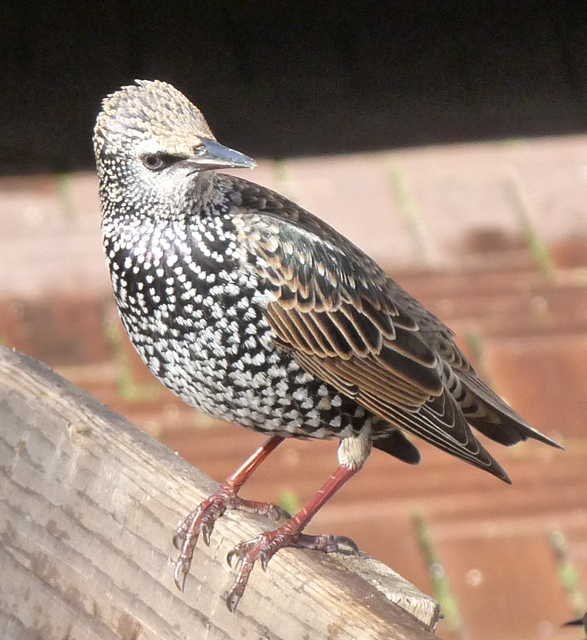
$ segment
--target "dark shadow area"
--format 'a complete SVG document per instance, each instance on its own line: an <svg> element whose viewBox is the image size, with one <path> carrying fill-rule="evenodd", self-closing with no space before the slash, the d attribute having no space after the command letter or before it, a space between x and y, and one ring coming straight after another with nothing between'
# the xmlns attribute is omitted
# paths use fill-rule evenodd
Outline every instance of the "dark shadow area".
<svg viewBox="0 0 587 640"><path fill-rule="evenodd" d="M345 1L179 0L169 3L110 0L94 3L39 3L32 0L7 0L0 7L0 172L7 173L68 170L92 167L91 130L101 97L136 78L159 78L175 84L202 109L220 140L253 156L283 156L354 151L494 138L562 134L584 131L587 121L587 3L581 2L492 1L460 0Z"/></svg>

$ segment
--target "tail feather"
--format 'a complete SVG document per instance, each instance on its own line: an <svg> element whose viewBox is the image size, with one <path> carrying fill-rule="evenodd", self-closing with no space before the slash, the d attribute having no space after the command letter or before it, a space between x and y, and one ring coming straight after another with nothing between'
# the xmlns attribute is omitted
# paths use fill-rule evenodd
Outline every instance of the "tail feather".
<svg viewBox="0 0 587 640"><path fill-rule="evenodd" d="M389 454L406 463L413 465L418 465L421 459L421 454L417 448L401 430L397 429L389 430L389 425L384 432L384 436L379 438L375 438L373 442L373 446Z"/></svg>
<svg viewBox="0 0 587 640"><path fill-rule="evenodd" d="M477 377L466 372L457 371L457 375L462 385L465 396L460 403L467 421L485 436L505 446L510 446L529 439L533 439L556 448L563 449L563 447L526 423L523 418L510 407L494 392Z"/></svg>

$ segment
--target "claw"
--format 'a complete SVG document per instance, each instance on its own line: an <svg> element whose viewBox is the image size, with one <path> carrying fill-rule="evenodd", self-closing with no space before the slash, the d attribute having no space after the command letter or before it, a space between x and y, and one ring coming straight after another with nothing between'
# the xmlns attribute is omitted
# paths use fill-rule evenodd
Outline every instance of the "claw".
<svg viewBox="0 0 587 640"><path fill-rule="evenodd" d="M270 504L269 506L270 508L266 515L275 521L278 521L282 519L286 520L290 520L292 516L289 512L279 506Z"/></svg>
<svg viewBox="0 0 587 640"><path fill-rule="evenodd" d="M238 571L235 581L227 596L227 605L230 611L234 612L246 588L250 573L258 560L262 569L266 572L269 562L276 552L285 547L293 547L331 552L349 550L353 553L358 554L360 550L353 540L343 536L323 535L315 536L303 534L288 528L287 524L282 527L267 533L261 534L252 540L236 545L227 555L227 561L230 567Z"/></svg>
<svg viewBox="0 0 587 640"><path fill-rule="evenodd" d="M183 592L184 590L187 574L187 570L186 570L183 562L178 561L175 568L174 575L174 582L176 586L179 591Z"/></svg>
<svg viewBox="0 0 587 640"><path fill-rule="evenodd" d="M185 539L185 535L183 535L177 530L173 537L173 543L174 547L178 550L181 550L183 543Z"/></svg>
<svg viewBox="0 0 587 640"><path fill-rule="evenodd" d="M350 552L357 557L360 555L360 550L358 546L355 541L348 537L344 536L335 536L333 540L337 547L336 551L342 552L346 546L346 550Z"/></svg>
<svg viewBox="0 0 587 640"><path fill-rule="evenodd" d="M260 560L262 570L265 572L267 569L268 564L273 554L268 553L268 551L262 550L259 554L259 562Z"/></svg>
<svg viewBox="0 0 587 640"><path fill-rule="evenodd" d="M204 521L201 526L200 531L205 544L208 546L210 545L211 536L213 529L214 523L209 523L206 521Z"/></svg>
<svg viewBox="0 0 587 640"><path fill-rule="evenodd" d="M300 548L323 551L327 553L340 552L350 552L358 556L360 550L356 543L351 539L344 536L322 535L315 536L303 534L299 534L296 539L291 541L289 546Z"/></svg>
<svg viewBox="0 0 587 640"><path fill-rule="evenodd" d="M346 549L358 555L358 547L350 538L328 535L312 536L301 533L312 517L330 496L342 486L358 470L341 465L330 477L319 492L292 518L272 532L262 534L250 541L235 546L227 555L228 564L237 570L237 576L226 597L228 610L234 613L246 588L250 574L258 559L264 572L270 560L277 551L285 547L296 547L331 552ZM179 590L183 590L198 538L201 533L206 544L210 544L210 538L216 520L229 508L267 515L277 520L290 515L276 505L245 500L237 496L237 491L259 463L284 439L280 436L272 436L245 464L222 485L217 492L205 501L188 517L175 534L174 543L181 551L175 570L175 583Z"/></svg>
<svg viewBox="0 0 587 640"><path fill-rule="evenodd" d="M239 556L239 551L238 553L237 547L235 547L229 551L226 558L228 565L232 568L237 568L241 562L241 558L238 559L236 567L233 567L233 561L235 557Z"/></svg>
<svg viewBox="0 0 587 640"><path fill-rule="evenodd" d="M255 470L284 439L281 435L273 435L220 486L216 492L203 502L186 519L177 530L173 538L173 544L180 551L174 574L174 580L178 590L183 591L198 539L201 534L205 544L209 545L216 520L228 509L233 509L268 515L276 519L283 517L285 511L276 505L245 500L237 495L239 490ZM244 555L239 557L239 574L226 602L230 610L234 611L241 597L254 562L247 568L241 566ZM238 554L238 548L227 555L229 565ZM239 585L239 578L243 584Z"/></svg>
<svg viewBox="0 0 587 640"><path fill-rule="evenodd" d="M237 593L234 588L231 588L228 593L226 597L226 602L228 609L231 613L235 612L239 602L244 592L244 588L241 593Z"/></svg>
<svg viewBox="0 0 587 640"><path fill-rule="evenodd" d="M283 517L285 511L276 505L245 500L225 488L221 489L205 501L194 511L190 514L177 530L173 538L173 544L180 552L175 572L175 583L178 589L182 590L191 565L195 547L200 536L206 545L210 545L211 538L216 520L228 509L242 510L247 512L268 515L277 519ZM233 558L240 553L237 548L235 553L231 553L227 558L231 567ZM240 567L241 557L236 567Z"/></svg>
<svg viewBox="0 0 587 640"><path fill-rule="evenodd" d="M250 575L255 563L255 558L251 559L247 556L252 552L250 550L240 556L238 566L238 572L234 582L226 597L227 606L230 612L234 613L245 591ZM240 553L234 548L235 554ZM249 542L244 544L248 546Z"/></svg>

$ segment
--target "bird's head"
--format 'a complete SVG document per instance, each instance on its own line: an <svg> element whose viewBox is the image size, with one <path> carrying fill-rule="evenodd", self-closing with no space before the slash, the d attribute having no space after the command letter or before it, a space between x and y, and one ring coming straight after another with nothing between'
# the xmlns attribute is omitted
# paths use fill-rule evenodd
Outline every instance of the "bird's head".
<svg viewBox="0 0 587 640"><path fill-rule="evenodd" d="M201 112L181 93L165 82L137 80L135 85L125 86L105 99L94 130L94 147L103 198L135 201L136 206L146 205L145 211L157 211L159 215L173 215L186 207L186 201L208 197L213 169L232 168L252 168L256 165L252 159L217 142Z"/></svg>

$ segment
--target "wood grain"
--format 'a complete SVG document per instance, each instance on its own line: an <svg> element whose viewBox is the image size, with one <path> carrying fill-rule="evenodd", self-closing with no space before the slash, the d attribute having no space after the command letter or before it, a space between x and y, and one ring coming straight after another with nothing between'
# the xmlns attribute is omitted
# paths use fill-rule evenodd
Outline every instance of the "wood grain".
<svg viewBox="0 0 587 640"><path fill-rule="evenodd" d="M183 639L344 640L396 638L429 639L439 615L437 604L376 560L285 549L272 558L266 573L256 567L236 615L228 612L223 597L234 576L225 559L232 546L272 527L270 520L242 514L226 514L217 524L209 547L199 542L184 594L173 585L173 531L184 516L217 487L213 481L150 437L39 362L5 348L0 348L0 621L0 637L7 640L24 638L104 640ZM411 615L399 607L396 602L411 610Z"/></svg>

